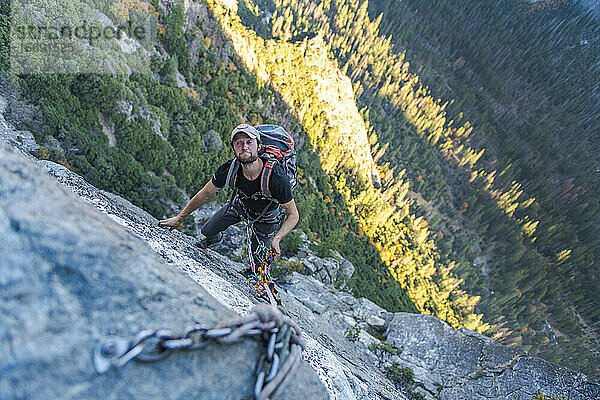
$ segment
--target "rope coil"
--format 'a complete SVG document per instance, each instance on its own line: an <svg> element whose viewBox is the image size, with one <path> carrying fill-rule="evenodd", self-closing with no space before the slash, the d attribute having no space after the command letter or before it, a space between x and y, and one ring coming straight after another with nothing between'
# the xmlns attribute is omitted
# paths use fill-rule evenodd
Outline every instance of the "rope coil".
<svg viewBox="0 0 600 400"><path fill-rule="evenodd" d="M270 266L274 259L275 253L270 246L266 246L265 243L259 240L254 229L254 221L246 220L246 232L248 255L248 261L251 267L252 273L247 276L247 282L255 291L259 295L266 291L272 305L275 307L277 302L272 291L273 283L270 273ZM253 236L257 240L258 246L253 255L252 248L252 240ZM257 267L255 258L260 263Z"/></svg>
<svg viewBox="0 0 600 400"><path fill-rule="evenodd" d="M274 258L274 250L263 245L257 255L258 260L260 260L260 263L247 278L247 283L254 288L255 291L259 294L263 292L268 285L272 284L272 279L270 275L270 266Z"/></svg>

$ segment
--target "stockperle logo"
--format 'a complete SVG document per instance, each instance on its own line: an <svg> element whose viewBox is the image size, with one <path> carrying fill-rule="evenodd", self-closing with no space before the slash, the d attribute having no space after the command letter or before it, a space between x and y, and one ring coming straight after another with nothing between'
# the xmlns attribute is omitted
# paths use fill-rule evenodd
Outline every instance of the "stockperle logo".
<svg viewBox="0 0 600 400"><path fill-rule="evenodd" d="M80 73L108 73L113 75L133 72L150 73L149 55L152 51L152 44L158 32L158 14L150 4L135 0L124 0L103 4L93 0L83 1L13 0L11 8L10 55L10 71L15 74Z"/></svg>
<svg viewBox="0 0 600 400"><path fill-rule="evenodd" d="M74 27L70 26L30 25L19 25L15 27L15 38L20 40L31 39L39 40L42 39L49 41L61 38L76 38L86 40L91 44L96 40L117 39L121 40L124 35L142 41L146 36L145 27L141 26L136 26L130 21L123 25L117 27L111 26L103 26L95 22L83 21L82 25Z"/></svg>

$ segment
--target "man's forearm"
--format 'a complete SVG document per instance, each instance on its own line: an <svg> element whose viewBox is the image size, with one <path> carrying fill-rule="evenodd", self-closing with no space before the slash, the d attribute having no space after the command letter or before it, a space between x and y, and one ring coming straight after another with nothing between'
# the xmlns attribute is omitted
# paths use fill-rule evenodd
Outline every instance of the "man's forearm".
<svg viewBox="0 0 600 400"><path fill-rule="evenodd" d="M178 216L182 221L194 211L207 201L210 196L209 194L203 193L203 191L199 191L186 205L182 211L180 212Z"/></svg>
<svg viewBox="0 0 600 400"><path fill-rule="evenodd" d="M275 237L278 241L281 241L296 225L299 220L299 215L297 214L291 214L286 217Z"/></svg>

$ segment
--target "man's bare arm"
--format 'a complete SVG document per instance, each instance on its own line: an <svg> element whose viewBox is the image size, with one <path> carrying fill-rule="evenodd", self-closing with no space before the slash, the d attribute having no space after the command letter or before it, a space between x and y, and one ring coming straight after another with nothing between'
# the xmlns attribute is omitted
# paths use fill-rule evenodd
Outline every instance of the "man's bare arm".
<svg viewBox="0 0 600 400"><path fill-rule="evenodd" d="M220 189L214 185L211 179L201 190L196 193L193 198L189 201L181 212L177 216L164 220L159 221L159 226L164 227L168 227L171 231L181 224L185 218L191 214L195 210L203 204L213 195Z"/></svg>
<svg viewBox="0 0 600 400"><path fill-rule="evenodd" d="M282 224L279 230L271 242L271 246L276 253L276 256L279 257L280 253L280 249L279 245L282 239L295 227L299 220L299 214L294 200L293 198L290 202L280 205L286 212L286 218Z"/></svg>

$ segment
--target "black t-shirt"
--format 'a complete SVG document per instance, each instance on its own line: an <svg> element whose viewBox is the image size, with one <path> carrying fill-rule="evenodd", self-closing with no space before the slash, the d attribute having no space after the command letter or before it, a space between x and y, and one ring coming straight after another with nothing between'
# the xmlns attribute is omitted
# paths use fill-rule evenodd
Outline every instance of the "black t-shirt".
<svg viewBox="0 0 600 400"><path fill-rule="evenodd" d="M250 198L253 194L261 192L261 184L262 172L255 180L251 181L244 176L241 165L240 165L237 172L236 188L242 192L241 198L242 202L250 214L250 216L254 218L261 214L266 207L269 211L279 206L275 203L266 199L259 199L255 200ZM269 179L268 188L273 198L280 204L288 203L293 198L290 184L286 174L282 167L277 163L275 163ZM225 185L229 169L232 161L230 160L221 165L216 171L212 178L212 183L217 187L221 188Z"/></svg>

